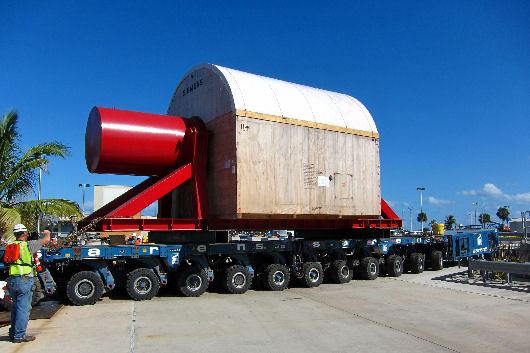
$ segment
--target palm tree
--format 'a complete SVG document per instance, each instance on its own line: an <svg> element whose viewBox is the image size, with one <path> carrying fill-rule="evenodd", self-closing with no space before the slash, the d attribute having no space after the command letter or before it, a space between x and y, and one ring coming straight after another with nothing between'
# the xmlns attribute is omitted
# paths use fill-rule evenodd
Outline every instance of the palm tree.
<svg viewBox="0 0 530 353"><path fill-rule="evenodd" d="M490 215L486 213L483 213L479 215L479 222L484 226L485 223L489 223L493 221L491 221L491 217Z"/></svg>
<svg viewBox="0 0 530 353"><path fill-rule="evenodd" d="M425 212L420 212L417 217L417 221L421 223L423 222L424 223L428 221L428 220L427 216ZM420 230L422 231L422 232L426 230L424 229Z"/></svg>
<svg viewBox="0 0 530 353"><path fill-rule="evenodd" d="M32 230L36 222L36 218L40 216L56 216L60 217L76 215L80 216L79 206L74 202L62 199L23 200L30 195L38 179L38 167L47 172L47 166L50 162L49 157L58 157L65 158L68 154L68 149L65 145L55 142L38 144L23 152L19 144L20 135L17 130L18 115L15 110L5 114L0 124L0 237L6 241L11 235L11 229L14 224L22 222Z"/></svg>
<svg viewBox="0 0 530 353"><path fill-rule="evenodd" d="M420 212L419 214L418 212L417 221L420 222L427 222L428 219L426 213L424 212Z"/></svg>
<svg viewBox="0 0 530 353"><path fill-rule="evenodd" d="M500 207L497 211L496 213L497 217L501 219L502 221L503 226L506 219L507 219L510 214L510 213L507 207Z"/></svg>
<svg viewBox="0 0 530 353"><path fill-rule="evenodd" d="M448 215L445 219L444 224L446 229L450 230L453 229L453 225L456 225L456 221L454 216L452 215Z"/></svg>

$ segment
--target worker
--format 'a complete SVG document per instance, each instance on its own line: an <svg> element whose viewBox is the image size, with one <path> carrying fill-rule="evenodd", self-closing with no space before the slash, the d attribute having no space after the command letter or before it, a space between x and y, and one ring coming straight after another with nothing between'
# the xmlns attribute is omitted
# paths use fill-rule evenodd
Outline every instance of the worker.
<svg viewBox="0 0 530 353"><path fill-rule="evenodd" d="M16 239L15 244L20 244L19 259L9 267L8 289L12 299L13 304L11 314L11 325L9 331L9 337L13 343L17 343L33 341L37 337L26 334L26 329L28 324L34 285L33 277L36 275L36 271L33 260L34 254L50 241L50 230L44 230L42 239L27 241L28 234L27 229L23 224L16 224L12 230Z"/></svg>

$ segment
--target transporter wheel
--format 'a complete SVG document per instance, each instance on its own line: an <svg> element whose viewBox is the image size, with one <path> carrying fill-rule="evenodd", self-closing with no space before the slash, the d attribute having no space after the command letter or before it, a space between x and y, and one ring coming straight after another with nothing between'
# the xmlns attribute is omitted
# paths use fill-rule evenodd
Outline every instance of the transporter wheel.
<svg viewBox="0 0 530 353"><path fill-rule="evenodd" d="M225 270L222 277L222 287L228 292L234 294L243 294L250 288L252 280L250 274L249 270L244 266L238 265L232 265Z"/></svg>
<svg viewBox="0 0 530 353"><path fill-rule="evenodd" d="M403 261L401 257L397 255L392 255L387 259L386 268L386 272L388 276L394 277L398 277L402 275L403 271Z"/></svg>
<svg viewBox="0 0 530 353"><path fill-rule="evenodd" d="M379 273L379 264L378 260L372 257L366 257L361 260L360 263L358 270L359 270L359 275L362 279L369 280L374 280L378 277Z"/></svg>
<svg viewBox="0 0 530 353"><path fill-rule="evenodd" d="M288 287L290 280L290 274L289 270L285 265L277 264L269 264L263 273L263 283L264 287L268 290L275 291L282 291Z"/></svg>
<svg viewBox="0 0 530 353"><path fill-rule="evenodd" d="M205 270L201 268L193 266L185 268L178 276L177 281L177 289L179 293L186 297L198 297L205 293L209 285L207 274Z"/></svg>
<svg viewBox="0 0 530 353"><path fill-rule="evenodd" d="M433 251L431 254L431 268L434 270L439 270L443 269L443 255L441 251Z"/></svg>
<svg viewBox="0 0 530 353"><path fill-rule="evenodd" d="M353 276L353 270L345 260L335 260L331 265L329 269L329 274L332 281L336 283L349 283Z"/></svg>
<svg viewBox="0 0 530 353"><path fill-rule="evenodd" d="M303 265L303 277L300 279L303 285L309 288L313 287L317 287L323 282L324 276L322 267L320 263L316 262L308 262Z"/></svg>
<svg viewBox="0 0 530 353"><path fill-rule="evenodd" d="M126 290L130 298L137 301L144 300L149 300L153 298L158 292L160 288L160 282L158 277L152 270L145 268L139 268L132 271L127 274L126 286Z"/></svg>
<svg viewBox="0 0 530 353"><path fill-rule="evenodd" d="M71 303L78 306L95 304L103 294L104 288L103 282L100 276L96 273L92 271L81 271L74 274L67 283L66 289L67 297Z"/></svg>
<svg viewBox="0 0 530 353"><path fill-rule="evenodd" d="M421 273L424 271L425 258L423 254L421 253L412 253L410 256L410 270L411 272L416 274Z"/></svg>

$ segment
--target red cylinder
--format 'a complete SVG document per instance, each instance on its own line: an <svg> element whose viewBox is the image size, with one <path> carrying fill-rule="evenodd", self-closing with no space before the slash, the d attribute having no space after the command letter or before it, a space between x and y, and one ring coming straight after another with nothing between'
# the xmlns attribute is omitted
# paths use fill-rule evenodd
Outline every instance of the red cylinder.
<svg viewBox="0 0 530 353"><path fill-rule="evenodd" d="M87 167L90 172L149 176L163 174L174 168L178 158L181 157L183 144L187 127L195 127L204 130L204 125L200 119L188 119L172 116L145 113L98 107L94 107L91 111L88 119L85 137L85 156Z"/></svg>

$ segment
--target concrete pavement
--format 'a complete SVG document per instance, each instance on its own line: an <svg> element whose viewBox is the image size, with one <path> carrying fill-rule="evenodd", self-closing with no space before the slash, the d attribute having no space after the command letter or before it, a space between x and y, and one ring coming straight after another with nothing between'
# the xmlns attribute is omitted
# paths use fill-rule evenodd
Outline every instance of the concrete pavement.
<svg viewBox="0 0 530 353"><path fill-rule="evenodd" d="M166 292L150 301L140 302L106 297L95 305L82 307L64 306L52 319L30 321L29 332L37 334L37 341L15 345L6 340L8 327L0 328L0 352L58 352L67 350L74 352L283 352L471 352L530 352L530 285L526 282L516 282L511 286L500 283L484 284L477 280L470 280L455 267L436 272L428 271L418 275L406 274L398 278L379 278L374 281L353 281L344 285L324 284L317 288L291 288L282 292L251 290L243 295L208 293L199 298L173 297Z"/></svg>

